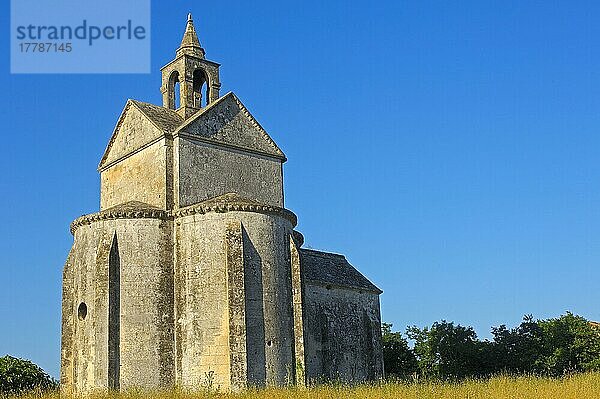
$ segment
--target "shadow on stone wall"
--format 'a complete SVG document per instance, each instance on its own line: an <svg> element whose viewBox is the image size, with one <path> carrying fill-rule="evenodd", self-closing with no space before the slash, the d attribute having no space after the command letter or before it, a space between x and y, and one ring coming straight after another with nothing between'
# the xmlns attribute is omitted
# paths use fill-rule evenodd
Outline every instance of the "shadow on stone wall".
<svg viewBox="0 0 600 399"><path fill-rule="evenodd" d="M261 258L255 247L244 229L242 229L243 248L244 260L244 275L246 318L247 372L249 386L264 386L266 381L265 327L264 322L263 287L262 269L263 267Z"/></svg>

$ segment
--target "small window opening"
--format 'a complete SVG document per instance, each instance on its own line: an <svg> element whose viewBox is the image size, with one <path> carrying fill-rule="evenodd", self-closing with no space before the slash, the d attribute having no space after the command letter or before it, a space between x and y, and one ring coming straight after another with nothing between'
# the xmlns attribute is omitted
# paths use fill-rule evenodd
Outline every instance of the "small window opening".
<svg viewBox="0 0 600 399"><path fill-rule="evenodd" d="M267 340L267 346L270 347L274 344L273 343L270 339L268 342Z"/></svg>
<svg viewBox="0 0 600 399"><path fill-rule="evenodd" d="M79 320L83 320L86 318L87 314L87 305L83 302L79 304L78 311L78 318Z"/></svg>

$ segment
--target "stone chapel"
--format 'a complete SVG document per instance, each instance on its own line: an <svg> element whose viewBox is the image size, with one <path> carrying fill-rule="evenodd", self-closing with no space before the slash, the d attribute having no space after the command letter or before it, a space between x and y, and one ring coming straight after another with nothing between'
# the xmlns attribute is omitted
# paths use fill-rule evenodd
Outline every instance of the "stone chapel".
<svg viewBox="0 0 600 399"><path fill-rule="evenodd" d="M342 255L302 248L303 236L295 230L296 215L284 207L283 176L284 153L233 92L220 95L219 63L207 60L189 14L183 39L173 60L162 68L162 106L128 99L98 166L101 184L99 212L78 217L69 227L75 239L64 266L62 303L61 388L65 393L84 393L99 389L162 389L177 386L194 389L210 386L226 390L238 390L246 387L317 383L332 380L355 382L375 380L383 376L379 296L382 292L359 272Z"/></svg>

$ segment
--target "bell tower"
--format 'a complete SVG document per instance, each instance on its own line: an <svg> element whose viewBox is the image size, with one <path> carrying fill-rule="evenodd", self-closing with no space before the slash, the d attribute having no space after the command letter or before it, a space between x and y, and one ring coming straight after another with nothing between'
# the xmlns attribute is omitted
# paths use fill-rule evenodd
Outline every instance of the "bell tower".
<svg viewBox="0 0 600 399"><path fill-rule="evenodd" d="M205 51L201 46L196 33L191 14L189 14L184 35L181 44L177 50L175 59L161 68L162 76L161 92L163 99L163 106L170 109L176 110L179 115L186 119L202 108L219 98L220 83L219 78L219 64L205 59Z"/></svg>

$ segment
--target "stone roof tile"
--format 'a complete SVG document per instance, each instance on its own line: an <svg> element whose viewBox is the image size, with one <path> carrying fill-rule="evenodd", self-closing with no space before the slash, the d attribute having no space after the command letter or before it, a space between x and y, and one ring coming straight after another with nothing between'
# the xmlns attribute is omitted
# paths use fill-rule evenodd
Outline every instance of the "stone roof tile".
<svg viewBox="0 0 600 399"><path fill-rule="evenodd" d="M306 280L332 285L372 291L379 294L383 292L372 283L347 261L343 255L336 254L301 248L299 252L303 274Z"/></svg>
<svg viewBox="0 0 600 399"><path fill-rule="evenodd" d="M147 117L163 131L171 133L175 131L185 120L176 112L168 108L135 100L131 100Z"/></svg>

